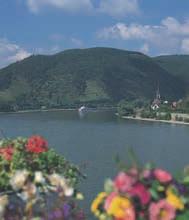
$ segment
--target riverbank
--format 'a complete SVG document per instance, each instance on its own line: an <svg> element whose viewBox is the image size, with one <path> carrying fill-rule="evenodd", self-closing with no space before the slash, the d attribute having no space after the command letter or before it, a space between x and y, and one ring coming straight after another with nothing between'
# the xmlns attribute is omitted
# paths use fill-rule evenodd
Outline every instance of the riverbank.
<svg viewBox="0 0 189 220"><path fill-rule="evenodd" d="M150 118L133 117L129 116L122 116L123 119L135 120L142 121L157 122L163 123L176 124L185 125L189 125L189 123L180 121L171 120L167 121L169 120L158 120Z"/></svg>
<svg viewBox="0 0 189 220"><path fill-rule="evenodd" d="M0 114L16 114L29 113L46 112L61 111L74 111L77 109L73 109L69 108L71 109L43 109L29 110L23 110L8 112L0 112Z"/></svg>
<svg viewBox="0 0 189 220"><path fill-rule="evenodd" d="M53 108L51 109L39 109L27 110L23 110L8 112L0 112L0 114L18 114L27 113L48 112L69 111L76 111L79 109L75 108L64 108L56 109L58 108ZM89 111L112 111L118 109L115 107L100 107L96 108L88 108Z"/></svg>

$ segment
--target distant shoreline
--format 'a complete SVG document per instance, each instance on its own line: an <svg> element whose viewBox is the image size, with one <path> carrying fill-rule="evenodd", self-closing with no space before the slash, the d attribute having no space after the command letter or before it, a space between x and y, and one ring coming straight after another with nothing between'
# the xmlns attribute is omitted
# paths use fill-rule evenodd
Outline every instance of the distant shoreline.
<svg viewBox="0 0 189 220"><path fill-rule="evenodd" d="M22 110L16 111L4 112L0 112L0 114L16 114L29 113L42 112L46 112L61 111L67 111L65 110L72 111L76 110L78 109L73 109L69 108L71 109L46 109L42 110L44 109L29 110Z"/></svg>
<svg viewBox="0 0 189 220"><path fill-rule="evenodd" d="M41 109L27 110L23 110L8 112L0 112L0 114L15 114L30 113L45 112L54 112L58 111L56 112L61 111L76 111L79 109L77 108L64 108L56 109L58 108L54 108L50 109ZM104 111L113 110L117 108L115 107L100 107L98 108L89 108L89 110L103 111L104 109Z"/></svg>
<svg viewBox="0 0 189 220"><path fill-rule="evenodd" d="M142 121L157 122L164 123L173 124L188 125L189 125L189 123L180 121L170 120L158 120L150 118L146 118L136 117L135 118L130 116L123 116L120 118L127 119Z"/></svg>

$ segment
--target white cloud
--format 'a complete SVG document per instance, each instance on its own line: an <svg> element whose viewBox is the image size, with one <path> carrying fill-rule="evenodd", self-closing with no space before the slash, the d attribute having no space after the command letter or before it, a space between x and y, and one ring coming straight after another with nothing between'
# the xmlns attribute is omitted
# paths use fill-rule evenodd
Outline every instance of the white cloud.
<svg viewBox="0 0 189 220"><path fill-rule="evenodd" d="M52 7L62 9L66 11L72 12L76 12L82 10L91 10L93 7L91 0L27 0L27 4L29 8L33 13L37 13L44 7Z"/></svg>
<svg viewBox="0 0 189 220"><path fill-rule="evenodd" d="M0 67L3 67L11 63L22 60L31 55L30 53L18 45L10 42L6 39L3 38L2 40L0 37Z"/></svg>
<svg viewBox="0 0 189 220"><path fill-rule="evenodd" d="M184 52L184 47L186 47L181 44L186 44L186 42L182 42L184 38L189 38L189 21L184 21L186 22L181 23L173 17L168 17L161 21L160 25L144 25L133 23L128 25L123 23L118 23L113 26L105 28L101 30L97 33L98 38L109 39L119 39L127 41L134 41L146 43L154 50L161 53L169 53Z"/></svg>
<svg viewBox="0 0 189 220"><path fill-rule="evenodd" d="M89 12L89 11L97 14L100 13L104 13L109 15L118 17L121 16L126 16L129 14L136 14L140 11L139 8L138 0L99 0L99 4L95 6L93 3L93 0L26 0L27 5L30 11L34 13L38 13L39 12L44 8L48 7L49 8L55 8L70 12L77 12L81 11L85 12Z"/></svg>
<svg viewBox="0 0 189 220"><path fill-rule="evenodd" d="M101 0L99 8L100 13L101 12L106 13L113 16L124 16L130 14L135 14L139 12L139 9L138 0Z"/></svg>
<svg viewBox="0 0 189 220"><path fill-rule="evenodd" d="M189 38L185 39L182 40L181 48L183 52L188 53L189 53Z"/></svg>

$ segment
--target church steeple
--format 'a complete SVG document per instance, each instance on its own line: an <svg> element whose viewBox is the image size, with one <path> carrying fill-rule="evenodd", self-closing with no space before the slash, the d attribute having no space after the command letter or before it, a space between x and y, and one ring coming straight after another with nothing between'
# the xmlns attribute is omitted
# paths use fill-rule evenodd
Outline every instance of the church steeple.
<svg viewBox="0 0 189 220"><path fill-rule="evenodd" d="M158 83L156 93L156 99L159 100L161 99L160 91L159 86L159 81Z"/></svg>
<svg viewBox="0 0 189 220"><path fill-rule="evenodd" d="M159 81L158 83L156 93L156 97L155 97L153 102L152 103L151 108L154 110L156 110L160 108L161 102L161 98L159 86Z"/></svg>

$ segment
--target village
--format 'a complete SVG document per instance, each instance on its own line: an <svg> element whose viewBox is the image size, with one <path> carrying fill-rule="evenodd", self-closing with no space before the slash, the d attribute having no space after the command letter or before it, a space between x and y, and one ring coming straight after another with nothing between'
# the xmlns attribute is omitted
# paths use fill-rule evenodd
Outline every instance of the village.
<svg viewBox="0 0 189 220"><path fill-rule="evenodd" d="M167 100L162 98L160 93L159 84L158 86L155 95L154 99L149 103L145 103L141 102L138 106L137 102L133 102L131 103L126 101L122 101L118 106L118 115L119 115L124 118L135 119L139 120L156 121L169 122L174 123L172 122L185 123L189 123L189 109L187 100L181 100L183 99L178 100L170 101Z"/></svg>

